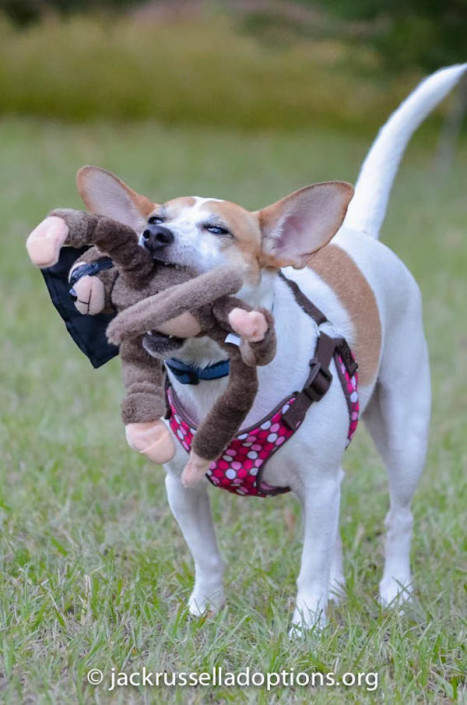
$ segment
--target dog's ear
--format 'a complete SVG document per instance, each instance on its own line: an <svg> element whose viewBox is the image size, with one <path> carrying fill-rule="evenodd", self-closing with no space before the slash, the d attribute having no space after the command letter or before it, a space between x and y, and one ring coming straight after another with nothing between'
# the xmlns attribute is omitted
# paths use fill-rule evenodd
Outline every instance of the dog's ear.
<svg viewBox="0 0 467 705"><path fill-rule="evenodd" d="M261 265L267 267L277 267L292 266L296 268L303 268L312 254L329 242L341 225L354 192L352 185L345 182L323 182L302 188L277 202L255 213L258 218L262 236Z"/></svg>
<svg viewBox="0 0 467 705"><path fill-rule="evenodd" d="M106 216L131 227L138 232L142 230L149 214L156 208L156 204L146 197L137 193L114 174L104 169L93 166L84 166L77 172L77 184L78 190L87 208L93 213Z"/></svg>

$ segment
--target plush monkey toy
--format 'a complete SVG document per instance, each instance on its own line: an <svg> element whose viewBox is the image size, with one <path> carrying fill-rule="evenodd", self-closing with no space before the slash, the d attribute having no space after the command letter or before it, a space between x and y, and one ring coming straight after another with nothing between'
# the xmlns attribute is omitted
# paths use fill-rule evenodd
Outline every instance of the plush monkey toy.
<svg viewBox="0 0 467 705"><path fill-rule="evenodd" d="M242 278L232 267L223 267L194 278L186 269L168 268L156 263L149 251L139 244L136 232L130 227L106 217L68 209L54 210L28 237L27 248L32 262L42 269L56 264L62 246L80 247L91 246L72 267L70 278L76 306L80 312L93 315L102 312L120 312L133 307L115 320L109 332L110 339L119 345L126 395L122 404L122 416L129 445L157 463L168 462L175 453L174 439L161 419L165 412L164 377L161 359L183 344L183 338L208 335L226 351L230 360L230 372L227 390L216 403L208 416L198 429L190 459L182 476L186 485L197 482L234 436L252 405L257 389L256 364L268 364L275 354L275 334L272 316L266 309L254 310L243 302L230 296L242 286ZM229 332L239 335L244 339L240 346L224 341ZM140 322L150 313L151 326L140 329ZM147 335L149 329L157 331L157 335Z"/></svg>
<svg viewBox="0 0 467 705"><path fill-rule="evenodd" d="M248 305L232 296L222 295L216 298L216 293L225 288L229 281L240 283L235 269L223 266L153 296L144 299L123 311L111 322L107 330L109 340L119 346L130 340L143 338L143 345L149 352L157 352L157 348L151 351L153 331L169 330L172 321L189 311L200 324L199 336L208 335L229 355L230 367L227 387L198 428L194 438L189 460L182 475L184 485L193 485L201 478L233 438L251 408L258 389L258 380L256 366L268 364L274 357L276 346L274 323L271 313L266 309L252 310ZM242 331L243 339L239 345L228 341L225 335Z"/></svg>

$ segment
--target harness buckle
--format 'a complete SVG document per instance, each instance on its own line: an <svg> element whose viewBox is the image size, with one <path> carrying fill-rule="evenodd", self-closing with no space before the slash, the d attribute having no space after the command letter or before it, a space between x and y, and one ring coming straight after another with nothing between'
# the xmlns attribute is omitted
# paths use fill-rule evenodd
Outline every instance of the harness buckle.
<svg viewBox="0 0 467 705"><path fill-rule="evenodd" d="M328 391L331 385L333 377L331 372L327 367L323 367L322 363L314 357L309 363L311 370L310 375L305 386L302 391L312 402L317 402L321 400Z"/></svg>

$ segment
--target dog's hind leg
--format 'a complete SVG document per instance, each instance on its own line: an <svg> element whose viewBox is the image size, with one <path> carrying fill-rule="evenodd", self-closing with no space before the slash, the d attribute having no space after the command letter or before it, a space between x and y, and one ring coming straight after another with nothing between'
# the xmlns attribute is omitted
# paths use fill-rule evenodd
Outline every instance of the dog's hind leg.
<svg viewBox="0 0 467 705"><path fill-rule="evenodd" d="M223 566L216 539L211 514L210 503L206 483L200 483L195 487L187 489L181 483L179 476L169 473L166 477L166 489L170 508L178 523L193 557L195 565L195 584L188 604L190 613L198 617L210 609L215 611L221 607L224 601L223 580Z"/></svg>
<svg viewBox="0 0 467 705"><path fill-rule="evenodd" d="M337 604L340 602L344 595L345 591L345 582L343 560L343 549L341 535L338 527L332 559L329 586L329 599ZM339 474L339 483L343 480L345 473L341 467Z"/></svg>
<svg viewBox="0 0 467 705"><path fill-rule="evenodd" d="M410 563L410 552L413 519L411 509L411 502L425 464L430 415L430 377L427 349L420 320L415 322L412 318L411 325L405 326L391 342L391 350L387 360L383 360L380 378L372 398L363 416L374 441L385 463L389 482L390 506L385 522L387 529L384 572L380 585L380 600L383 605L400 602L410 598L413 590Z"/></svg>

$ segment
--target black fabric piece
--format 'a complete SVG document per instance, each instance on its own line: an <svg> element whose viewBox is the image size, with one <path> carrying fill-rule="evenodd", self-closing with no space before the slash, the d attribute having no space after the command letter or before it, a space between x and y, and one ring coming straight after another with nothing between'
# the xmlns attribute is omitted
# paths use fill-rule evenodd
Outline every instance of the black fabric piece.
<svg viewBox="0 0 467 705"><path fill-rule="evenodd" d="M41 270L52 302L63 320L69 333L79 348L89 359L94 368L98 368L119 354L119 348L107 342L106 333L107 326L116 314L98 314L94 316L81 314L76 308L69 293L70 285L68 278L69 271L78 258L89 248L85 247L79 248L66 247L61 249L58 263L54 266Z"/></svg>

